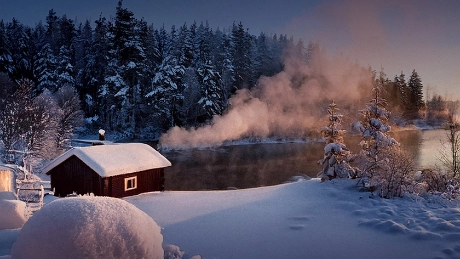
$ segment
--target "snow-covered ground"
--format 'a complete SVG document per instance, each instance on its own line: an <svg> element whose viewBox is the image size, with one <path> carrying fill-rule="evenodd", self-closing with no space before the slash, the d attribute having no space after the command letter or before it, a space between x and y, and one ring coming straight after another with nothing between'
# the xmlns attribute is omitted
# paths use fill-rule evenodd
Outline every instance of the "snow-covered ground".
<svg viewBox="0 0 460 259"><path fill-rule="evenodd" d="M369 192L360 192L354 180L335 180L322 183L317 179L313 180L260 188L233 191L152 193L124 198L148 214L163 228L164 244L175 244L189 255L199 254L204 258L393 258L460 258L460 211L457 204L437 199L425 199L421 197L386 200L370 196Z"/></svg>
<svg viewBox="0 0 460 259"><path fill-rule="evenodd" d="M210 258L388 258L460 258L460 210L457 203L442 200L432 196L398 198L389 200L373 197L367 192L360 192L355 180L334 180L321 183L318 179L251 189L222 191L179 192L173 191L148 193L124 199L150 215L162 229L163 244L175 244L186 253L183 258L188 258L194 255L201 255L203 259ZM7 254L19 231L15 230L0 230L0 256Z"/></svg>

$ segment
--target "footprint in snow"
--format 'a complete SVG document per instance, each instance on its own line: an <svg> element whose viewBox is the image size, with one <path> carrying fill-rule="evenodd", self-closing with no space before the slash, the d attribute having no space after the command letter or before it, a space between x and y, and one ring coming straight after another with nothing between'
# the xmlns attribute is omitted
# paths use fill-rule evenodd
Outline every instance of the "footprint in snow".
<svg viewBox="0 0 460 259"><path fill-rule="evenodd" d="M310 219L306 216L294 216L287 219L293 224L288 225L291 230L301 230L305 228L305 225L301 223L304 223Z"/></svg>

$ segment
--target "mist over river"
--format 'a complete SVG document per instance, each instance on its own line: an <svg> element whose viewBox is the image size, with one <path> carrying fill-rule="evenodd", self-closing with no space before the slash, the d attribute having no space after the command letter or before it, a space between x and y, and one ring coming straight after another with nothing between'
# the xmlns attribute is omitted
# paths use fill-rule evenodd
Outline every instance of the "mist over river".
<svg viewBox="0 0 460 259"><path fill-rule="evenodd" d="M280 184L295 176L304 175L315 178L321 168L317 163L323 156L324 142L313 142L273 143L263 143L223 146L215 148L161 151L172 162L172 166L165 169L165 190L224 190L230 188L248 188ZM408 130L395 132L391 135L401 143L401 147L407 150L414 157L417 168L424 168L439 164L438 158L442 140L446 142L446 130L436 129L438 130ZM345 136L345 142L348 148L354 153L359 152L360 148L358 144L361 140L360 136Z"/></svg>

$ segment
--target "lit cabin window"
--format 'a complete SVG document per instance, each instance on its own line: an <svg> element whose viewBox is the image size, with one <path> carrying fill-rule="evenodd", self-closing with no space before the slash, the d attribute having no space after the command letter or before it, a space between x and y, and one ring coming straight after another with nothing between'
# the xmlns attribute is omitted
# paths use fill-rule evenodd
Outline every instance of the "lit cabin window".
<svg viewBox="0 0 460 259"><path fill-rule="evenodd" d="M132 190L137 188L137 177L135 176L133 177L125 178L125 191Z"/></svg>

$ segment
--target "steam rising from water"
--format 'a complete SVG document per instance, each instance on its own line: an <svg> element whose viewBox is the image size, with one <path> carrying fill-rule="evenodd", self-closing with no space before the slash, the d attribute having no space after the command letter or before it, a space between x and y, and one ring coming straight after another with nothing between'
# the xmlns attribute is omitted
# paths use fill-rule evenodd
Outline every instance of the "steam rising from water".
<svg viewBox="0 0 460 259"><path fill-rule="evenodd" d="M244 89L239 91L231 98L228 110L221 116L216 116L211 124L195 129L187 129L174 127L160 138L160 146L175 149L220 145L225 141L230 141L248 137L266 138L271 137L300 138L305 136L310 128L316 129L321 126L325 126L324 117L324 110L327 103L333 100L342 108L352 109L361 102L361 96L370 90L371 71L351 62L340 55L330 58L323 52L318 52L309 64L292 57L285 60L285 70L272 77L261 77L256 87L251 90ZM364 95L367 100L369 95Z"/></svg>

